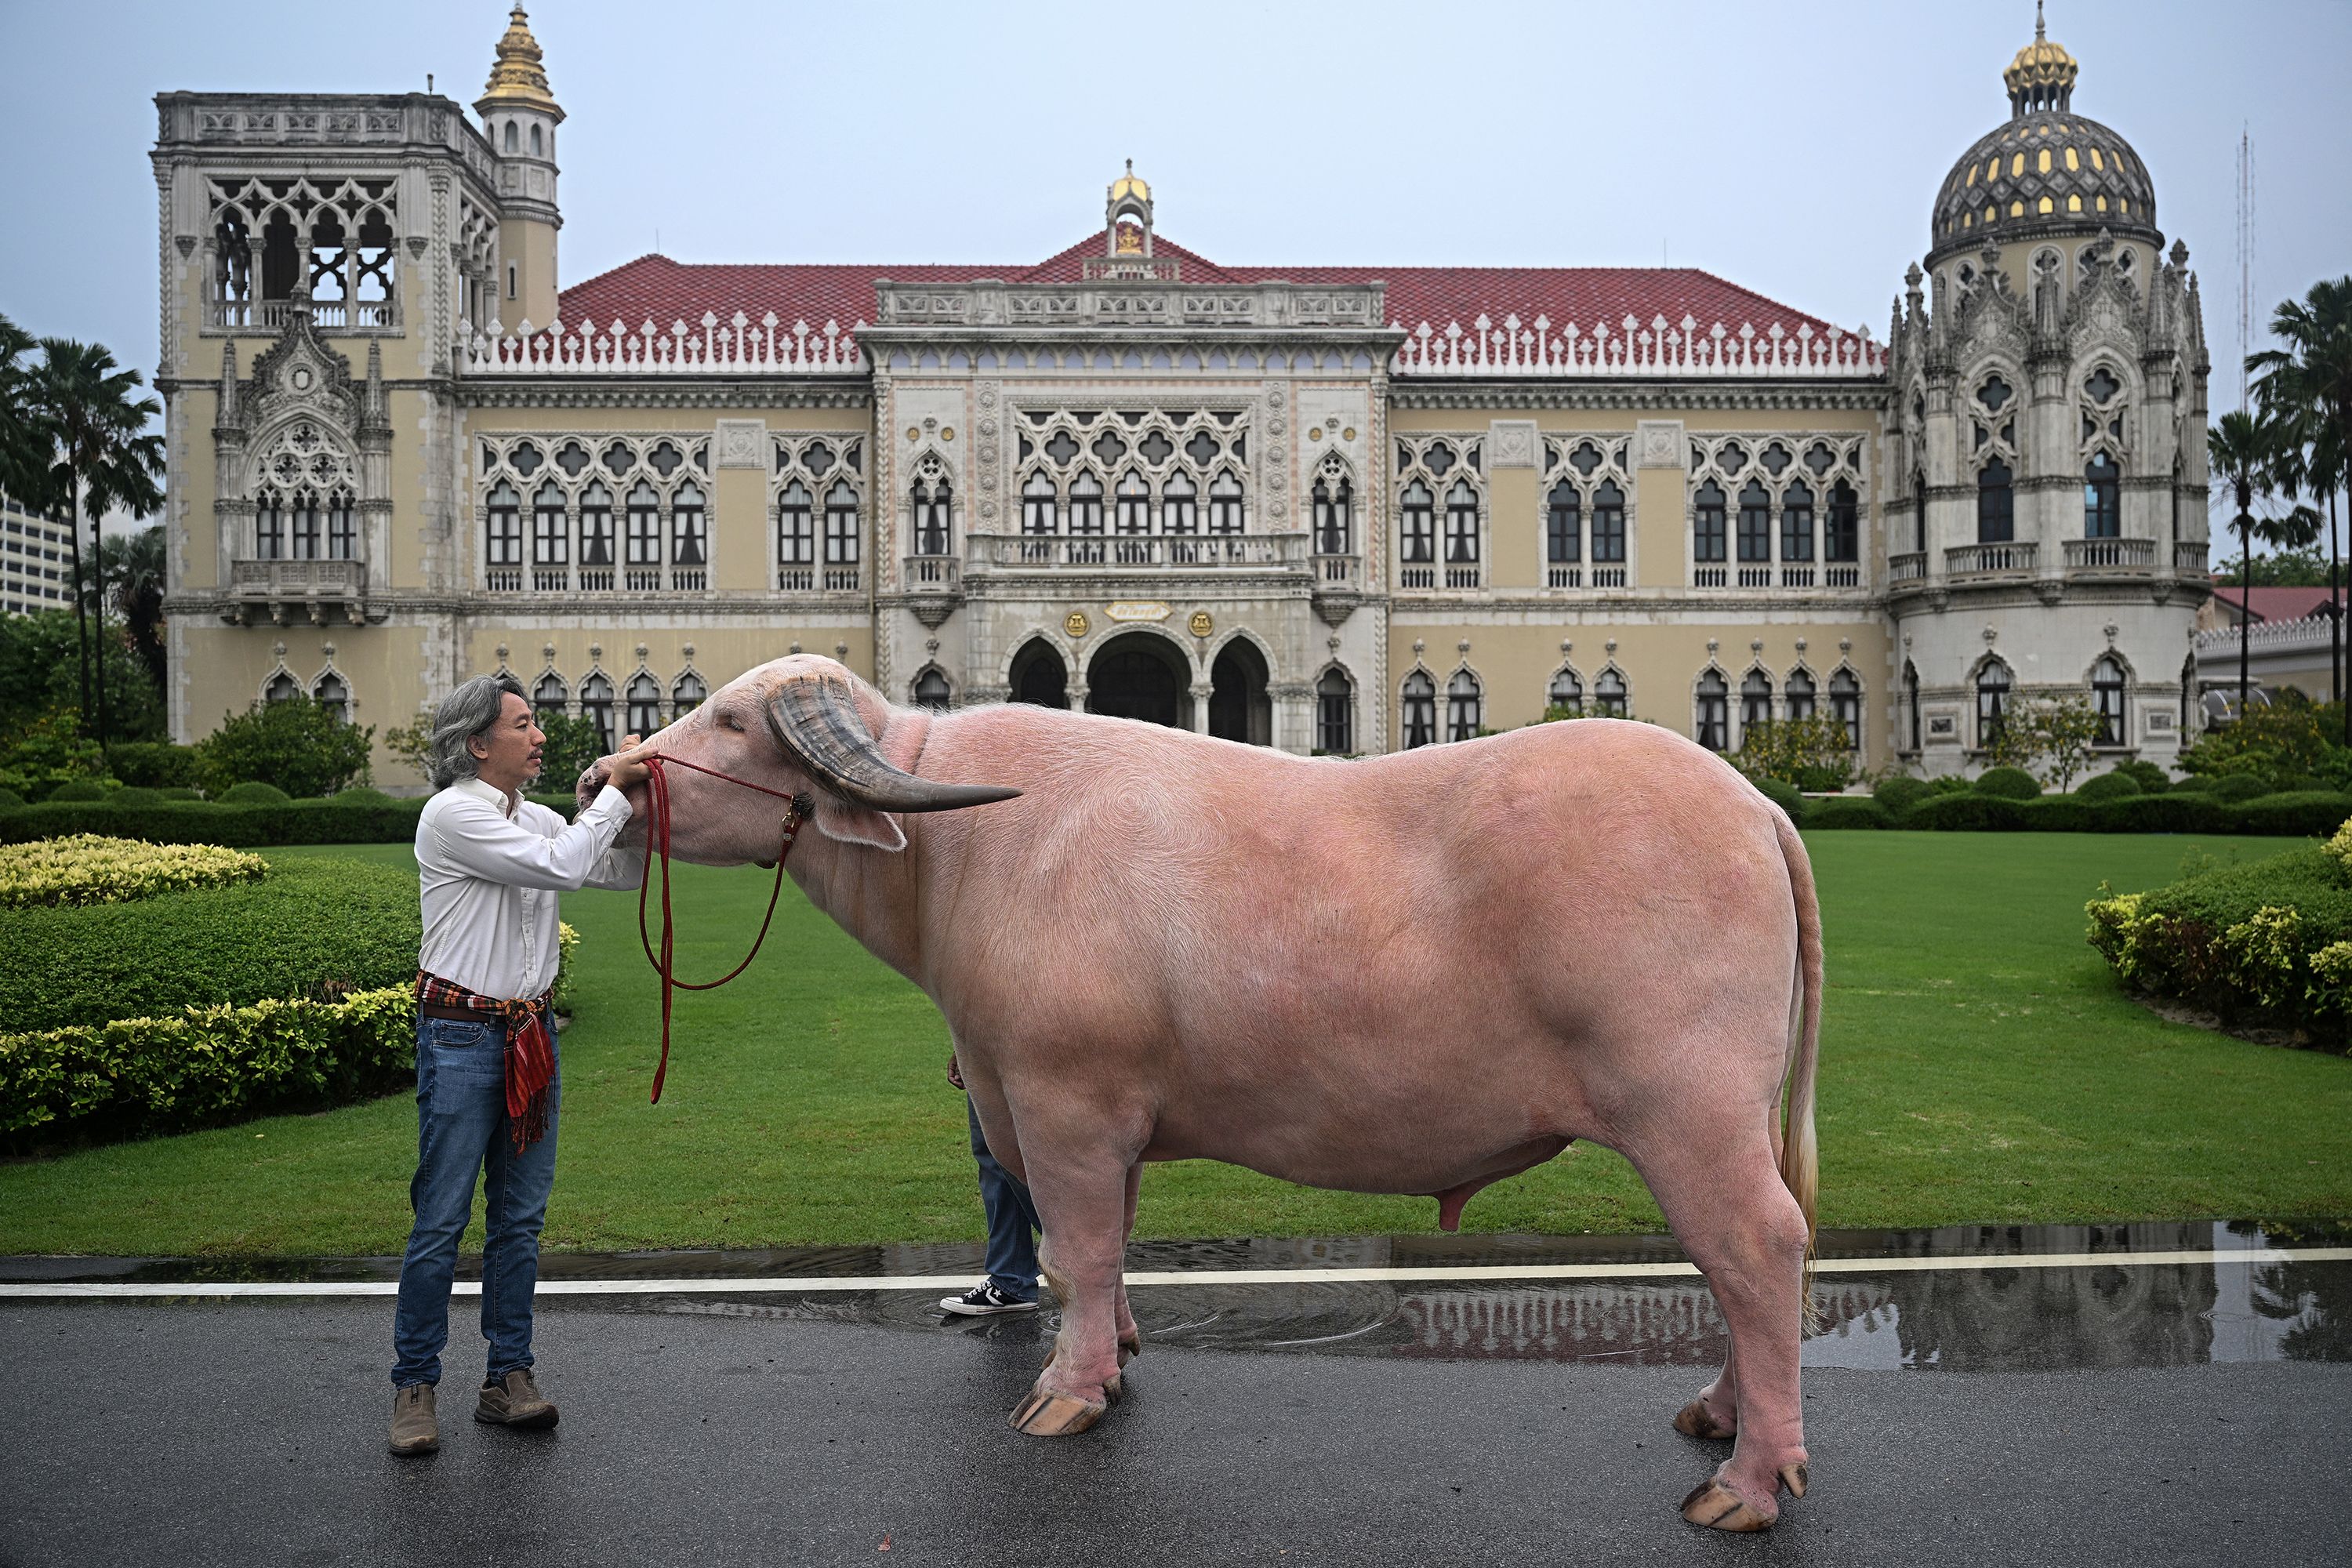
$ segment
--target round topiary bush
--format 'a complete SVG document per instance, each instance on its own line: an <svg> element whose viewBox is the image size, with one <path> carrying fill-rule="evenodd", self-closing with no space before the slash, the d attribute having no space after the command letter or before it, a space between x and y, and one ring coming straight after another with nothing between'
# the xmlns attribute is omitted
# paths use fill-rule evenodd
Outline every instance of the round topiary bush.
<svg viewBox="0 0 2352 1568"><path fill-rule="evenodd" d="M2140 759L2133 759L2118 765L2114 772L2133 778L2143 794L2164 794L2173 785L2170 776L2161 765Z"/></svg>
<svg viewBox="0 0 2352 1568"><path fill-rule="evenodd" d="M165 798L160 790L140 786L126 786L113 792L107 799L108 804L121 807L141 808L157 806L164 804Z"/></svg>
<svg viewBox="0 0 2352 1568"><path fill-rule="evenodd" d="M286 792L273 785L258 781L249 781L233 785L220 795L221 803L228 805L280 805L289 803L291 798Z"/></svg>
<svg viewBox="0 0 2352 1568"><path fill-rule="evenodd" d="M2035 799L2042 793L2040 784L2024 769L2013 767L1996 767L1987 771L1975 781L1974 793L2009 799Z"/></svg>
<svg viewBox="0 0 2352 1568"><path fill-rule="evenodd" d="M109 793L101 784L94 780L83 779L71 779L58 784L48 794L47 800L54 802L101 802L109 799Z"/></svg>
<svg viewBox="0 0 2352 1568"><path fill-rule="evenodd" d="M2227 802L2240 802L2274 793L2269 784L2261 778L2248 773L2232 773L2221 776L2211 784L2210 793L2216 798Z"/></svg>
<svg viewBox="0 0 2352 1568"><path fill-rule="evenodd" d="M24 806L26 803L24 798L14 790L0 787L0 809L13 809Z"/></svg>
<svg viewBox="0 0 2352 1568"><path fill-rule="evenodd" d="M2076 797L2084 801L2099 801L2139 795L2144 793L2137 779L2119 770L2088 779L2074 792Z"/></svg>
<svg viewBox="0 0 2352 1568"><path fill-rule="evenodd" d="M1795 822L1803 808L1802 797L1797 787L1782 780L1769 777L1753 781L1758 790L1777 805Z"/></svg>
<svg viewBox="0 0 2352 1568"><path fill-rule="evenodd" d="M388 805L394 804L394 797L380 790L366 786L354 786L341 791L331 798L334 803L340 805Z"/></svg>
<svg viewBox="0 0 2352 1568"><path fill-rule="evenodd" d="M2173 794L2210 794L2217 781L2213 775L2193 774L2171 784L2168 792Z"/></svg>
<svg viewBox="0 0 2352 1568"><path fill-rule="evenodd" d="M1899 816L1921 801L1935 794L1934 786L1925 780L1905 775L1895 775L1880 780L1873 789L1873 797L1890 814Z"/></svg>

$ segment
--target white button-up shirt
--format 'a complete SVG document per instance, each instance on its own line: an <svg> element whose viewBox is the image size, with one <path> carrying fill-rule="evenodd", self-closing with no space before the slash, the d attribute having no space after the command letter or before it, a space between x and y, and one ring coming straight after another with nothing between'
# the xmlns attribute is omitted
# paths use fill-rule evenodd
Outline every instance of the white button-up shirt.
<svg viewBox="0 0 2352 1568"><path fill-rule="evenodd" d="M639 886L643 866L637 858L613 852L612 845L633 814L625 795L607 785L571 825L545 805L515 799L474 777L435 794L421 813L414 848L419 869L423 931L419 966L425 972L494 999L530 999L546 993L555 979L560 957L557 891L589 887L626 890Z"/></svg>

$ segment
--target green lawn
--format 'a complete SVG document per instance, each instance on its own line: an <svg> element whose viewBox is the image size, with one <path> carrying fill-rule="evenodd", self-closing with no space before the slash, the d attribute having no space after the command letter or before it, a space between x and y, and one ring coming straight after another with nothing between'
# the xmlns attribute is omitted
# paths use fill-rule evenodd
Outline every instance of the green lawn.
<svg viewBox="0 0 2352 1568"><path fill-rule="evenodd" d="M1836 1226L2202 1215L2352 1216L2352 1060L2266 1047L2161 1022L2119 994L2084 938L2083 905L2103 878L2131 890L2174 879L2187 857L2252 858L2275 852L2282 841L2157 837L1842 832L1811 837L1830 947L1822 1080L1822 1223ZM570 894L565 915L582 931L578 1023L565 1037L564 1152L546 1232L550 1246L594 1249L976 1239L982 1232L961 1099L945 1082L946 1032L930 1005L788 890L766 950L748 976L719 993L677 994L673 1064L662 1105L646 1100L658 1041L656 986L636 945L633 895ZM364 1106L0 1166L0 1251L159 1254L383 1254L403 1246L415 1126L412 1101L399 1095ZM1433 1228L1434 1203L1302 1190L1227 1166L1154 1166L1144 1183L1139 1232L1162 1237L1405 1232ZM1465 1228L1494 1232L1617 1232L1660 1228L1660 1215L1627 1166L1609 1152L1580 1146L1551 1164L1488 1190L1470 1204ZM732 964L755 926L768 879L757 871L680 870L681 970L698 978ZM404 846L272 851L406 863Z"/></svg>

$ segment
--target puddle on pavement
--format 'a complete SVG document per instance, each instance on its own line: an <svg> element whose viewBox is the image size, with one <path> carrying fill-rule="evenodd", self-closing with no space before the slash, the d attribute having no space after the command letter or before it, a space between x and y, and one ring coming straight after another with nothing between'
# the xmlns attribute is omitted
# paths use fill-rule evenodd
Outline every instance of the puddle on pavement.
<svg viewBox="0 0 2352 1568"><path fill-rule="evenodd" d="M2213 1250L2224 1257L2182 1262L1822 1274L1816 1289L1828 1327L1805 1346L1806 1365L1892 1370L1988 1371L2154 1367L2266 1361L2352 1362L2352 1263L2230 1262L2229 1251L2352 1244L2352 1226L2239 1221L1824 1232L1822 1258L1995 1257ZM1728 1342L1711 1293L1697 1278L1558 1281L1360 1281L1144 1287L1130 1295L1148 1342L1197 1348L1434 1359L1522 1359L1623 1364L1717 1364ZM1378 1237L1136 1243L1129 1251L1130 1270L1373 1268L1679 1261L1681 1253L1668 1237ZM541 1310L658 1312L856 1323L1041 1343L1056 1325L1053 1310L980 1321L947 1318L930 1292L855 1290L748 1296L541 1296ZM546 1256L541 1279L725 1279L823 1276L979 1276L979 1248L966 1244L863 1247ZM397 1277L397 1260L0 1259L0 1279L148 1280L372 1279Z"/></svg>

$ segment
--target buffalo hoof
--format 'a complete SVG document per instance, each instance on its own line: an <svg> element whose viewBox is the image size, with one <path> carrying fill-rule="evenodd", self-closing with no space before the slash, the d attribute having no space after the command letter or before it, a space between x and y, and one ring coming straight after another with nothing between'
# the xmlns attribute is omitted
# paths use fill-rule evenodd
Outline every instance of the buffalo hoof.
<svg viewBox="0 0 2352 1568"><path fill-rule="evenodd" d="M1010 1416L1010 1426L1026 1435L1043 1437L1070 1436L1084 1433L1098 1421L1108 1408L1108 1401L1087 1401L1071 1395L1054 1393L1041 1387L1034 1389Z"/></svg>
<svg viewBox="0 0 2352 1568"><path fill-rule="evenodd" d="M1736 1437L1738 1430L1736 1423L1727 1424L1717 1419L1707 1408L1703 1399L1694 1399L1678 1412L1673 1422L1675 1430L1688 1436L1704 1439L1730 1439Z"/></svg>
<svg viewBox="0 0 2352 1568"><path fill-rule="evenodd" d="M1757 1510L1712 1478L1685 1496L1680 1510L1683 1519L1695 1525L1733 1532L1754 1532L1769 1529L1777 1521L1777 1512L1768 1515Z"/></svg>
<svg viewBox="0 0 2352 1568"><path fill-rule="evenodd" d="M1118 1359L1119 1366L1123 1368L1128 1363L1142 1353L1142 1346L1139 1331L1129 1331L1118 1335Z"/></svg>

